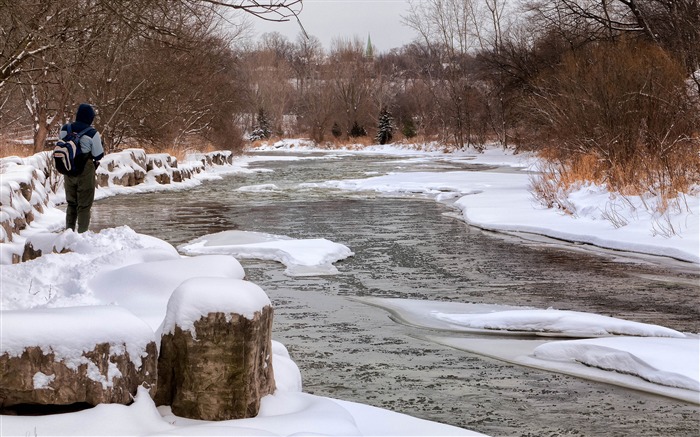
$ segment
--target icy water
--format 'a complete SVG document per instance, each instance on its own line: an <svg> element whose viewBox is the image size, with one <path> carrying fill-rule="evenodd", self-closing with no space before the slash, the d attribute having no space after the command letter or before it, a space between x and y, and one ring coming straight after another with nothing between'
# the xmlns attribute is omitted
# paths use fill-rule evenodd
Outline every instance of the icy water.
<svg viewBox="0 0 700 437"><path fill-rule="evenodd" d="M700 332L700 274L685 263L634 258L535 238L522 238L480 231L455 218L451 207L418 197L392 197L299 187L300 183L363 177L395 171L474 169L466 163L412 162L390 157L327 156L323 159L264 162L250 167L273 170L246 175L233 175L188 191L113 197L96 203L93 214L94 228L124 225L178 245L205 234L233 229L266 232L298 238L324 238L350 246L356 255L336 264L339 275L295 278L285 276L282 264L259 261L243 261L248 278L266 290L275 307L274 338L285 344L301 370L305 392L364 403L497 436L612 435L697 436L700 431L700 409L695 405L597 382L513 365L432 343L425 336L446 334L402 325L382 309L362 303L362 296L517 305L585 311L665 326L688 332ZM270 192L241 192L237 187L273 184L278 188Z"/></svg>

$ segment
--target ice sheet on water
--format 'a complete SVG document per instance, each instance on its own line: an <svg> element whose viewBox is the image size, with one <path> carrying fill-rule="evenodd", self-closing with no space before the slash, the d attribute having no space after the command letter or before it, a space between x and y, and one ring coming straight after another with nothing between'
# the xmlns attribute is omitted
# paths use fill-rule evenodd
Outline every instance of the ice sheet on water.
<svg viewBox="0 0 700 437"><path fill-rule="evenodd" d="M285 273L290 276L310 276L334 274L339 272L333 264L354 254L347 246L321 238L315 239L294 239L290 237L259 232L252 232L232 230L203 236L178 247L181 252L190 255L215 254L228 254L240 259L256 259L278 261L287 267Z"/></svg>

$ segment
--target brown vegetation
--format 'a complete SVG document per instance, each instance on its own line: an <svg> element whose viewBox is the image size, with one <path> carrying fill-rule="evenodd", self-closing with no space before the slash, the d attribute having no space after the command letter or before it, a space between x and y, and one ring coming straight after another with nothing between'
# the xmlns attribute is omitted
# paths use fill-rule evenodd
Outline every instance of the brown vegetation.
<svg viewBox="0 0 700 437"><path fill-rule="evenodd" d="M538 77L533 84L535 90L528 99L529 142L545 149L547 158L558 163L557 170L548 176L555 179L563 189L575 181L586 180L606 184L612 190L630 194L652 193L666 197L674 197L680 192L686 192L700 180L700 140L697 129L699 118L688 90L683 67L658 46L639 42L622 41L595 44L567 54L556 68Z"/></svg>
<svg viewBox="0 0 700 437"><path fill-rule="evenodd" d="M89 20L58 21L76 0L59 0L46 4L20 0L0 3L0 115L0 137L13 140L16 132L26 132L38 151L83 100L93 103L98 112L97 126L103 134L108 151L132 146L184 156L187 150L209 148L240 150L253 139L283 137L309 137L321 145L373 144L381 111L386 108L393 115L393 141L440 141L446 149L471 147L478 149L491 142L538 151L551 159L551 169L545 175L563 190L579 181L595 181L625 193L649 192L670 197L699 183L698 159L700 87L700 21L697 0L607 0L599 3L576 0L527 0L509 25L504 16L505 0L414 0L405 22L417 32L418 41L379 55L358 39L338 40L326 51L317 38L300 35L294 43L275 33L264 35L257 44L248 44L236 34L224 33L220 11L208 0L125 0L93 2ZM23 33L54 48L38 55L19 59ZM44 30L34 17L52 13ZM86 24L94 27L77 29L71 26Z"/></svg>
<svg viewBox="0 0 700 437"><path fill-rule="evenodd" d="M27 157L33 154L33 147L30 145L17 142L10 141L6 139L0 138L0 157L7 157L12 156Z"/></svg>

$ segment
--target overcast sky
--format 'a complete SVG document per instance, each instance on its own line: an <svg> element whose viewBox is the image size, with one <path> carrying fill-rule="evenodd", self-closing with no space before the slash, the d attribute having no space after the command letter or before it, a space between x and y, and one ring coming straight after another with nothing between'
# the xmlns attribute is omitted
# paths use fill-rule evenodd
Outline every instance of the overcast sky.
<svg viewBox="0 0 700 437"><path fill-rule="evenodd" d="M384 52L411 42L415 36L414 31L402 24L402 16L407 14L408 8L408 0L303 0L303 10L300 15L300 19L308 34L319 38L326 49L330 48L331 41L339 37L346 38L358 37L364 42L369 34L377 51ZM290 41L295 41L300 29L296 22L274 23L268 22L258 19L253 19L253 23L258 34L275 31L287 36Z"/></svg>

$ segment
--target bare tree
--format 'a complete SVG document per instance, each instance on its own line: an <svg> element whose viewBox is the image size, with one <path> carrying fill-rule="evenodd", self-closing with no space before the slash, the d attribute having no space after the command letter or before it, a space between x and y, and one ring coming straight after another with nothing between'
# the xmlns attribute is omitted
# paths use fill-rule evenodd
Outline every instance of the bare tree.
<svg viewBox="0 0 700 437"><path fill-rule="evenodd" d="M485 39L481 12L477 0L426 0L424 1L411 1L409 14L404 18L404 22L418 32L426 47L432 55L437 57L442 68L434 72L433 76L429 78L436 102L441 106L441 121L448 135L443 138L460 148L471 145L475 120L474 107L478 93L470 67L475 50L481 47Z"/></svg>
<svg viewBox="0 0 700 437"><path fill-rule="evenodd" d="M209 4L215 7L224 7L242 11L264 20L282 22L293 20L298 20L298 17L302 10L303 6L303 0L183 0L194 4L201 3Z"/></svg>
<svg viewBox="0 0 700 437"><path fill-rule="evenodd" d="M333 85L330 81L322 80L317 74L315 77L307 78L309 85L299 95L299 102L297 106L297 114L299 115L301 127L307 131L313 140L319 143L323 142L332 122L335 112L335 97Z"/></svg>
<svg viewBox="0 0 700 437"><path fill-rule="evenodd" d="M93 5L86 5L82 8L76 8L73 0L59 0L52 2L38 2L26 0L0 2L0 88L0 96L12 93L6 88L11 87L20 91L24 98L23 109L29 112L34 143L34 151L41 150L53 124L62 114L66 92L74 89L77 72L73 70L80 61L82 53L90 47L95 30L100 24L99 20L86 18L95 12ZM84 22L84 28L76 28L75 22Z"/></svg>
<svg viewBox="0 0 700 437"><path fill-rule="evenodd" d="M324 51L320 40L314 36L307 36L303 33L299 33L294 46L290 63L291 68L293 69L296 77L296 86L298 91L303 93L305 91L307 82L318 70L320 66L324 61Z"/></svg>
<svg viewBox="0 0 700 437"><path fill-rule="evenodd" d="M282 134L285 130L285 115L291 113L294 92L292 80L294 76L290 63L293 56L294 46L281 34L275 32L262 35L262 39L256 47L243 55L244 59L243 63L250 89L248 94L247 111L251 119L251 125L247 128L252 128L252 116L262 110L270 119L275 134Z"/></svg>
<svg viewBox="0 0 700 437"><path fill-rule="evenodd" d="M8 102L14 90L21 88L32 122L26 124L33 129L35 149L41 148L54 123L68 119L77 103L88 99L97 106L99 116L106 128L105 137L108 143L136 129L120 124L118 114L128 108L140 91L145 91L148 80L141 78L133 83L131 76L134 69L129 67L137 57L134 49L147 47L144 41L157 41L160 47L168 47L190 56L190 65L202 65L191 61L195 58L193 38L186 33L195 29L204 40L218 33L217 25L226 10L241 11L263 19L278 21L295 20L302 7L302 0L256 0L224 1L200 0L98 0L87 2L79 0L56 0L49 2L29 0L0 0L0 101Z"/></svg>
<svg viewBox="0 0 700 437"><path fill-rule="evenodd" d="M700 3L696 0L602 0L598 1L588 0L538 0L528 2L530 9L557 28L568 28L568 32L584 23L593 39L604 37L613 39L623 34L637 35L666 49L683 62L689 74L700 70ZM698 88L700 94L700 78L694 75Z"/></svg>

